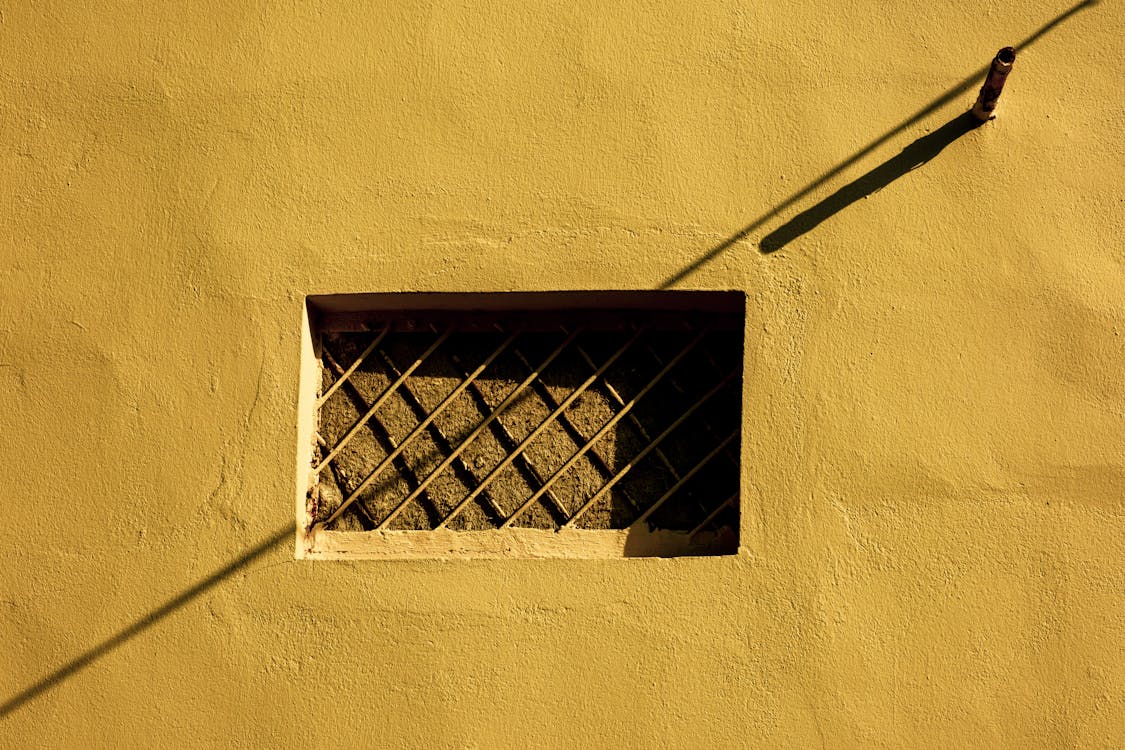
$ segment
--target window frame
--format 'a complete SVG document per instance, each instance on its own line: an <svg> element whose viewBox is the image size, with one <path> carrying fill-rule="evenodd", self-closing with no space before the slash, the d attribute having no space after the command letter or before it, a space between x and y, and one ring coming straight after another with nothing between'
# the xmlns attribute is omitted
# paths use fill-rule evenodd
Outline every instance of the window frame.
<svg viewBox="0 0 1125 750"><path fill-rule="evenodd" d="M743 327L737 376L741 382L745 352L745 294L740 291L674 291L385 293L308 295L302 310L301 364L298 426L299 438L297 477L297 558L326 560L359 559L581 558L712 556L737 554L740 520L715 532L701 530L724 508L732 503L737 514L741 493L740 486L692 534L634 524L624 529L584 529L564 527L557 530L517 527L472 531L451 529L330 531L312 522L307 493L314 491L318 401L323 376L318 339L325 319L331 319L333 328L364 325L374 317L438 311L504 315L513 311L544 311L563 315L607 309L670 312L736 314ZM742 399L739 391L739 431L733 444L741 482Z"/></svg>

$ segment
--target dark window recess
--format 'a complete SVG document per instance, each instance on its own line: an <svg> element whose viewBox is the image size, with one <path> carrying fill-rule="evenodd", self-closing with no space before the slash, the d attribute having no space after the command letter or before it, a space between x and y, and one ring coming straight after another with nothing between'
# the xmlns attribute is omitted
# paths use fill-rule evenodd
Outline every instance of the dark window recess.
<svg viewBox="0 0 1125 750"><path fill-rule="evenodd" d="M472 309L473 294L436 298L443 303L427 310L424 296L409 310L352 310L311 305L315 346L321 369L313 460L314 481L308 495L308 524L329 531L400 530L490 530L510 528L605 530L638 526L725 538L725 546L737 546L743 320L743 295L724 293L637 293L615 307L613 294L596 296L599 307L576 307L574 294L513 309Z"/></svg>

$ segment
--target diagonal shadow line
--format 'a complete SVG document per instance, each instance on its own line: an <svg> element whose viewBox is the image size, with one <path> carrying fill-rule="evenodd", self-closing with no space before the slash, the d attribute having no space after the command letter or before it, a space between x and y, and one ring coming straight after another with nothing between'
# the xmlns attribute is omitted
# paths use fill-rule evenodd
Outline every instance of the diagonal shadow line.
<svg viewBox="0 0 1125 750"><path fill-rule="evenodd" d="M173 613L213 587L262 556L280 543L293 538L296 526L290 523L239 557L138 619L101 643L91 648L4 702L0 707L0 719L4 718L41 694L51 689L77 672L97 661Z"/></svg>
<svg viewBox="0 0 1125 750"><path fill-rule="evenodd" d="M691 263L663 281L656 289L669 289L739 242L852 165L900 133L983 82L983 77L988 71L989 63L968 75L945 92L928 103L909 117L809 183L735 233L728 237ZM1026 48L1082 10L1097 5L1100 0L1083 0L1060 14L1014 46L1017 52Z"/></svg>
<svg viewBox="0 0 1125 750"><path fill-rule="evenodd" d="M967 111L949 121L933 132L914 141L898 154L838 190L815 205L797 215L762 239L760 245L761 253L771 253L780 249L793 240L811 230L830 217L855 202L881 189L908 172L929 161L955 140L982 124L972 113Z"/></svg>

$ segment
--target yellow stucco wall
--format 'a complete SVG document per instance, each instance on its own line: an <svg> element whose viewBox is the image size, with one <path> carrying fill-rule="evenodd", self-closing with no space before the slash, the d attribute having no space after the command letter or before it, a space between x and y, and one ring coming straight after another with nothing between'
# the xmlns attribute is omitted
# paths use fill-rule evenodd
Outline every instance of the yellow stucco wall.
<svg viewBox="0 0 1125 750"><path fill-rule="evenodd" d="M970 107L982 68L999 47L1027 39L1068 9L1057 2L910 2L350 3L3 3L0 12L0 445L6 518L0 529L0 747L1125 747L1125 173L1124 10L1110 1L1072 12L1021 49L996 121L958 137L932 158L772 253L759 252L761 238ZM317 562L294 560L293 523L301 310L305 294L359 291L685 288L747 291L742 554L713 560ZM802 188L880 140L810 192Z"/></svg>

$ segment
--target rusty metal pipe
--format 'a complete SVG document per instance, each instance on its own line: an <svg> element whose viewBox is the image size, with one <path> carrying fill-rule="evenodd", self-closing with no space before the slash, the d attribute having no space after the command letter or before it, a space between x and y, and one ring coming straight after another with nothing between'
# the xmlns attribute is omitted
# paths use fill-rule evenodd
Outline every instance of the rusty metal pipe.
<svg viewBox="0 0 1125 750"><path fill-rule="evenodd" d="M1009 46L999 50L992 62L985 81L981 88L977 99L971 110L972 114L980 121L984 122L994 116L994 112L1007 77L1010 72L1016 57L1015 48Z"/></svg>

